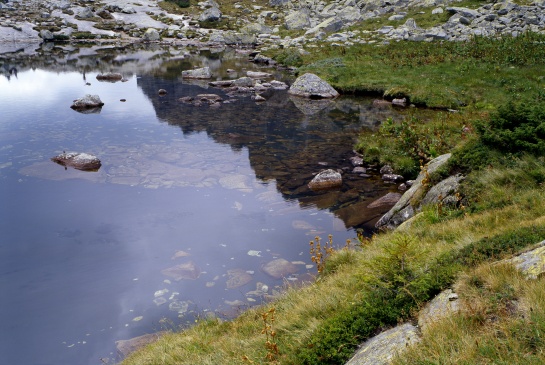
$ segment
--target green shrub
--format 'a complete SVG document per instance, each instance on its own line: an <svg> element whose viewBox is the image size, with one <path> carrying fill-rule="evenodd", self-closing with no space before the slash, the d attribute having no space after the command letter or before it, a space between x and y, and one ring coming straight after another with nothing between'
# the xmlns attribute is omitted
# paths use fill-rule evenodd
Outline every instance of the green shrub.
<svg viewBox="0 0 545 365"><path fill-rule="evenodd" d="M299 67L303 64L303 60L298 50L292 49L288 49L283 51L274 57L275 60L279 63L286 66Z"/></svg>
<svg viewBox="0 0 545 365"><path fill-rule="evenodd" d="M477 130L483 143L492 148L505 152L517 153L522 152L527 152L536 155L545 155L545 106L540 97L535 100L528 100L517 102L511 102L506 105L499 108L497 112L493 115L488 123L482 121L476 124Z"/></svg>
<svg viewBox="0 0 545 365"><path fill-rule="evenodd" d="M190 0L166 0L166 1L174 4L181 8L188 8L190 5Z"/></svg>

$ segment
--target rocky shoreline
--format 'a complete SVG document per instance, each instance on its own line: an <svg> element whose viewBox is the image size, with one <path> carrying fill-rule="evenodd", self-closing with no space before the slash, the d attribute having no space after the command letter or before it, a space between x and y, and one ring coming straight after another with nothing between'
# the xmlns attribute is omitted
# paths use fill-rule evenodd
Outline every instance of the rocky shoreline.
<svg viewBox="0 0 545 365"><path fill-rule="evenodd" d="M522 5L507 1L486 4L476 9L455 6L457 1L445 0L337 0L328 2L316 0L300 1L271 0L248 7L238 2L232 7L209 0L193 4L186 14L170 13L161 1L153 0L134 2L123 0L81 0L77 1L61 0L42 2L35 0L1 0L0 5L0 54L17 52L32 53L36 46L44 42L113 42L117 43L158 42L175 45L193 45L198 47L225 45L256 47L263 51L278 48L294 48L304 53L306 47L317 47L320 41L339 46L349 46L358 43L382 43L401 40L420 41L444 40L453 41L466 40L474 36L520 35L528 31L545 33L545 1ZM409 15L415 12L434 16L438 25L427 28L422 27ZM377 28L370 30L357 29L359 25L366 25L365 29L372 28L375 23ZM225 22L230 28L237 30L220 29ZM287 31L291 31L290 35L281 36Z"/></svg>

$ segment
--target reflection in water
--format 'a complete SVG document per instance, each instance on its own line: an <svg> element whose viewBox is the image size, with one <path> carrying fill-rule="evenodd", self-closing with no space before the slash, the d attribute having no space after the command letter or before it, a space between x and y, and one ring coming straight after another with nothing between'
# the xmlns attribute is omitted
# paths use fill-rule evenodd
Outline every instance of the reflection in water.
<svg viewBox="0 0 545 365"><path fill-rule="evenodd" d="M185 50L153 48L131 53L116 48L113 52L98 48L64 50L65 58L54 48L42 57L17 63L17 79L0 78L0 201L0 290L7 294L0 315L3 324L0 341L1 364L100 364L100 358L118 358L113 342L194 322L195 316L211 315L229 317L280 292L286 280L295 283L310 279L315 270L308 254L308 241L315 236L333 233L336 243L355 237L354 227L369 229L385 208L366 209L376 197L396 188L353 173L350 161L355 131L375 125L392 111L376 111L367 100L341 98L318 107L292 101L284 91L267 91L264 102L257 104L248 96L228 97L222 90L209 87L206 83L187 83L178 77L185 68L209 66L217 79L243 76L243 69L258 69L233 52L199 54L188 57ZM64 151L84 152L99 156L103 166L95 173L60 167L48 159ZM343 188L327 192L313 192L306 186L314 174L325 167L344 170ZM80 114L68 108L74 99L96 93L105 104L100 114ZM229 101L217 108L179 103L178 98L213 93ZM120 72L128 82L105 83L96 81L97 73ZM274 70L268 70L278 79L290 80ZM159 88L168 92L159 96Z"/></svg>

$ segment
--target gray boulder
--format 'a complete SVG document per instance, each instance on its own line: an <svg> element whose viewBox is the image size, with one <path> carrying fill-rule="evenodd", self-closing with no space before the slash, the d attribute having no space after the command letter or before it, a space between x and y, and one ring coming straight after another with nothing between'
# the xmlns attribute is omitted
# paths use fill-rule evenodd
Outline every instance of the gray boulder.
<svg viewBox="0 0 545 365"><path fill-rule="evenodd" d="M309 98L336 98L339 94L336 90L323 80L316 75L311 73L307 73L297 78L288 91L289 94L302 97Z"/></svg>
<svg viewBox="0 0 545 365"><path fill-rule="evenodd" d="M298 30L302 29L309 28L311 24L310 14L308 9L302 9L297 11L291 12L285 17L285 25L286 29L291 30Z"/></svg>
<svg viewBox="0 0 545 365"><path fill-rule="evenodd" d="M40 31L39 36L45 41L50 41L54 39L54 36L52 32L46 29L44 29Z"/></svg>
<svg viewBox="0 0 545 365"><path fill-rule="evenodd" d="M91 7L85 7L87 8L83 8L76 16L82 19L88 19L94 17L94 15L93 11Z"/></svg>
<svg viewBox="0 0 545 365"><path fill-rule="evenodd" d="M206 22L204 21L211 22L215 22L220 20L222 16L222 13L218 7L212 7L203 11L200 15L198 19L201 22Z"/></svg>
<svg viewBox="0 0 545 365"><path fill-rule="evenodd" d="M157 30L152 28L148 28L141 38L146 41L157 41L160 39L160 35L158 31Z"/></svg>
<svg viewBox="0 0 545 365"><path fill-rule="evenodd" d="M545 241L543 241L538 244L538 247L532 250L523 253L512 258L500 261L500 263L508 263L512 264L519 270L529 279L536 279L542 276L545 271Z"/></svg>

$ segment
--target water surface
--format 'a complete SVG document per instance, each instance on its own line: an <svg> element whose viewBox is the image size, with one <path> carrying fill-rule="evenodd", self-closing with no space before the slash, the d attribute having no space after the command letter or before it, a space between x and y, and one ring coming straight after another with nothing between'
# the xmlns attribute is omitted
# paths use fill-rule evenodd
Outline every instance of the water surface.
<svg viewBox="0 0 545 365"><path fill-rule="evenodd" d="M355 228L370 232L376 219L388 208L369 210L366 205L397 186L383 184L379 179L352 173L352 147L357 131L375 126L395 111L373 109L371 100L350 98L310 105L289 97L285 91L271 91L264 94L268 101L257 104L249 97L229 98L225 93L202 82L188 82L180 78L181 70L209 65L217 78L242 77L246 70L259 68L233 51L186 54L186 50L152 48L126 51L94 49L46 49L39 60L15 61L4 57L0 86L0 285L3 300L0 309L0 364L43 364L60 365L112 363L120 358L115 341L193 323L196 318L211 315L229 318L251 305L258 304L281 291L286 282L310 280L315 271L308 253L308 242L316 236L332 235L339 246L356 236ZM87 152L98 156L103 164L98 172L84 172L56 165L49 159L63 151ZM343 188L328 192L311 192L307 185L315 173L326 167L344 170ZM71 101L86 94L98 94L105 104L100 113L82 114L70 109ZM211 92L231 101L216 108L181 104L178 98ZM272 278L262 270L265 264L281 257L293 264L284 279ZM127 82L108 83L96 81L96 74L109 71L122 72ZM269 68L276 78L290 83L291 77ZM158 89L168 90L166 96L158 96ZM177 275L172 275L172 267L178 267Z"/></svg>

